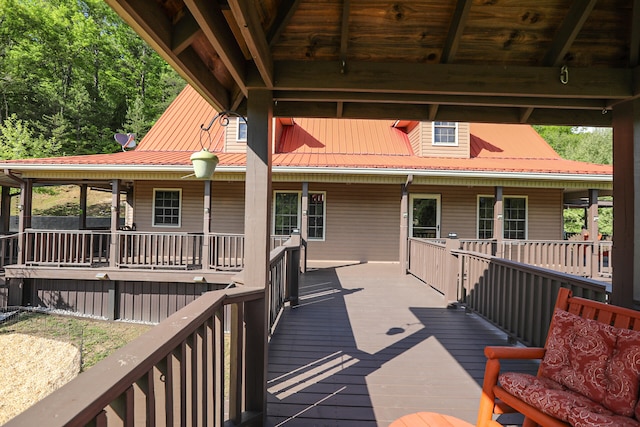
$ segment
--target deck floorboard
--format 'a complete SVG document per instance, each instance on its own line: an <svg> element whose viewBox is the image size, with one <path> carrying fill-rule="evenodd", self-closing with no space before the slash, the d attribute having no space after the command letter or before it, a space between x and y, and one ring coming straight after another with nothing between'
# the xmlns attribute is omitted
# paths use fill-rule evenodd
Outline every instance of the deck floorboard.
<svg viewBox="0 0 640 427"><path fill-rule="evenodd" d="M302 276L299 307L286 307L269 347L268 396L268 426L388 426L393 420L412 412L429 411L452 415L475 424L485 361L483 350L486 345L507 345L506 335L497 330L477 315L466 313L464 309L448 309L442 295L411 276L400 275L398 264L358 264L331 268L317 268ZM507 368L534 373L536 368L534 364L520 361ZM506 424L517 425L519 420L511 415Z"/></svg>

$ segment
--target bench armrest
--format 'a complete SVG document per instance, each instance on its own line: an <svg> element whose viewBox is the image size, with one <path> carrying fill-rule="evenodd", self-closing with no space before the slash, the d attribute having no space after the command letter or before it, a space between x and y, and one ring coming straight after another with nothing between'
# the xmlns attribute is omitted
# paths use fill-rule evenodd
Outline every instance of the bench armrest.
<svg viewBox="0 0 640 427"><path fill-rule="evenodd" d="M545 349L536 347L519 347L497 346L487 346L484 351L485 355L488 359L542 359L545 353Z"/></svg>

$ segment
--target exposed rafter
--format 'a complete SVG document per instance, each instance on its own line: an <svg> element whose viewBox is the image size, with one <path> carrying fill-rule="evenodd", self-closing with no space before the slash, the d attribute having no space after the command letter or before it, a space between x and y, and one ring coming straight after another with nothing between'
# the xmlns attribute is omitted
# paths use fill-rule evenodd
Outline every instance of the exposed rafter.
<svg viewBox="0 0 640 427"><path fill-rule="evenodd" d="M446 40L442 51L440 63L448 63L453 60L457 52L458 48L466 23L469 11L472 4L472 0L458 0L451 22Z"/></svg>
<svg viewBox="0 0 640 427"><path fill-rule="evenodd" d="M184 15L174 26L171 48L174 54L178 55L188 47L198 35L202 33L197 21L194 18L187 10Z"/></svg>
<svg viewBox="0 0 640 427"><path fill-rule="evenodd" d="M216 2L201 0L184 0L185 4L191 13L208 40L226 67L236 83L245 96L247 95L247 89L244 83L245 71L245 61L241 50L224 18L223 14Z"/></svg>
<svg viewBox="0 0 640 427"><path fill-rule="evenodd" d="M279 8L278 13L272 26L267 35L267 40L270 46L273 46L279 39L281 34L288 24L300 4L301 0L284 0Z"/></svg>
<svg viewBox="0 0 640 427"><path fill-rule="evenodd" d="M273 72L273 61L263 28L262 27L258 16L253 1L249 0L229 0L229 5L239 27L250 51L254 62L260 74L264 86L268 88L272 88L274 84Z"/></svg>
<svg viewBox="0 0 640 427"><path fill-rule="evenodd" d="M229 94L225 87L221 84L193 50L186 47L181 53L177 54L172 50L173 27L171 22L157 2L148 2L144 0L105 0L137 33L142 35L145 40L175 69L180 71L181 75L199 91L201 95L219 109L227 109L229 105Z"/></svg>

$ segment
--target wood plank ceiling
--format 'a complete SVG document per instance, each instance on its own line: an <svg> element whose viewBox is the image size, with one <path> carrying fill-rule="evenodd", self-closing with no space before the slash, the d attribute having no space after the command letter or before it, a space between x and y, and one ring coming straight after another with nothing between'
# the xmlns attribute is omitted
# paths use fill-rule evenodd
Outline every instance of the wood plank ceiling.
<svg viewBox="0 0 640 427"><path fill-rule="evenodd" d="M370 118L611 126L611 111L617 103L640 96L640 0L335 0L105 0L216 108L244 111L249 90L262 87L273 90L275 116Z"/></svg>

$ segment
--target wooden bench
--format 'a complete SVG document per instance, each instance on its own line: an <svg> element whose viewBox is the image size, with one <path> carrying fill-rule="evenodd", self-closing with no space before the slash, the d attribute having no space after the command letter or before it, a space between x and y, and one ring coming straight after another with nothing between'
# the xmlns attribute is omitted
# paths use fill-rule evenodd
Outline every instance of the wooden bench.
<svg viewBox="0 0 640 427"><path fill-rule="evenodd" d="M640 406L638 402L638 394L640 374L640 312L572 296L569 290L562 288L558 295L553 317L544 348L485 347L485 354L487 358L483 387L478 416L477 427L501 426L493 419L495 414L519 412L525 416L524 426L529 427L538 425L555 427L578 426L640 426ZM500 373L500 359L537 359L541 361L537 376L515 373Z"/></svg>

